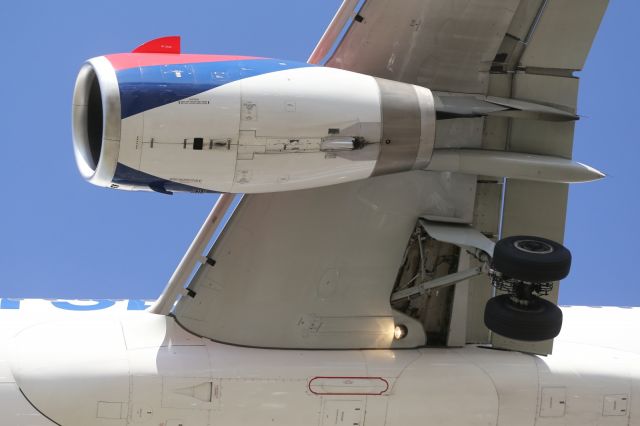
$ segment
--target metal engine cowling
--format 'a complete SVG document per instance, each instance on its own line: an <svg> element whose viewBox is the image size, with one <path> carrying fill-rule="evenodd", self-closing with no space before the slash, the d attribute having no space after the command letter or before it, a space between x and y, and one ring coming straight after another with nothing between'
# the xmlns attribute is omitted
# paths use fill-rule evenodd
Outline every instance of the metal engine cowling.
<svg viewBox="0 0 640 426"><path fill-rule="evenodd" d="M83 65L78 75L73 98L73 135L76 160L82 176L94 185L131 190L248 193L273 192L320 187L386 174L425 168L431 158L435 136L435 114L433 94L426 88L337 69L275 59L217 55L126 53L93 58Z"/></svg>

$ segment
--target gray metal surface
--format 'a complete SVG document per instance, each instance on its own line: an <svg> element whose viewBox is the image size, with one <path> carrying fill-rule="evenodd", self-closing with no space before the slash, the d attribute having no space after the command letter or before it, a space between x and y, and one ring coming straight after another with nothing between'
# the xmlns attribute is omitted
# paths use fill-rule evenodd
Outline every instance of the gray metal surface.
<svg viewBox="0 0 640 426"><path fill-rule="evenodd" d="M421 85L432 90L471 93L486 93L491 63L518 6L518 0L406 0L402 1L380 0L368 0L359 12L362 21L354 21L326 65L373 75L379 77Z"/></svg>
<svg viewBox="0 0 640 426"><path fill-rule="evenodd" d="M428 290L446 286L452 285L457 283L482 274L482 267L477 266L442 277L436 278L432 280L421 283L409 288L395 292L391 296L391 301L393 302L405 298L409 298L416 295L421 294Z"/></svg>
<svg viewBox="0 0 640 426"><path fill-rule="evenodd" d="M421 139L421 111L416 92L412 86L384 79L376 79L380 91L382 114L382 135L379 156L372 174L374 176L411 170L415 164Z"/></svg>
<svg viewBox="0 0 640 426"><path fill-rule="evenodd" d="M606 175L591 167L559 156L529 154L481 149L462 149L437 149L433 151L432 158L426 170L455 172L536 181L563 183L576 183L594 181L602 178ZM544 139L541 144L547 143Z"/></svg>
<svg viewBox="0 0 640 426"><path fill-rule="evenodd" d="M434 94L435 107L439 116L444 115L444 118L465 118L491 115L525 119L555 121L573 121L579 118L577 115L555 107L511 98L503 98L494 96L472 95L463 95L439 92Z"/></svg>
<svg viewBox="0 0 640 426"><path fill-rule="evenodd" d="M393 314L389 300L408 240L419 217L424 214L453 217L470 222L475 192L475 178L463 175L415 171L378 177L356 182L309 190L245 196L220 238L207 256L215 261L215 266L203 264L188 287L192 294L181 297L175 309L176 319L190 331L222 342L261 347L314 348L361 348L388 347L393 343L387 339L393 328Z"/></svg>
<svg viewBox="0 0 640 426"><path fill-rule="evenodd" d="M507 96L560 107L570 113L576 113L578 79L573 76L573 71L583 68L588 52L607 4L607 0L544 0L522 1L498 53L502 53L499 63L494 61L490 95ZM538 235L563 242L568 190L567 184L531 182L507 179L504 195L501 237L520 234ZM501 138L507 150L543 155L551 155L571 159L575 122L552 122L509 119L502 122L492 122L494 134L485 140L486 145L495 146ZM504 348L544 354L551 353L553 341L528 343L507 339L495 334L492 339L494 346ZM554 292L546 298L557 303L559 288L555 286Z"/></svg>
<svg viewBox="0 0 640 426"><path fill-rule="evenodd" d="M569 185L557 183L530 182L507 178L504 198L502 224L502 238L514 235L537 235L563 243ZM510 128L510 138L506 141L511 150L516 150L571 158L572 152L575 122L563 122L547 123L528 121L512 120ZM515 77L513 84L514 93L529 99L559 103L575 110L577 101L578 79L543 75L532 75L522 74ZM492 339L495 346L512 349L544 354L551 352L553 344L551 340L543 342L529 343L508 339L495 334ZM559 286L555 285L553 292L545 298L554 302L558 301ZM540 139L534 140L538 135Z"/></svg>
<svg viewBox="0 0 640 426"><path fill-rule="evenodd" d="M494 245L496 244L476 229L468 225L442 222L431 221L424 217L419 223L429 235L436 240L453 244L457 246L480 250L487 254L489 257L493 256Z"/></svg>
<svg viewBox="0 0 640 426"><path fill-rule="evenodd" d="M520 60L522 66L529 68L537 68L579 70L583 68L594 36L607 6L609 0L550 0L545 7Z"/></svg>

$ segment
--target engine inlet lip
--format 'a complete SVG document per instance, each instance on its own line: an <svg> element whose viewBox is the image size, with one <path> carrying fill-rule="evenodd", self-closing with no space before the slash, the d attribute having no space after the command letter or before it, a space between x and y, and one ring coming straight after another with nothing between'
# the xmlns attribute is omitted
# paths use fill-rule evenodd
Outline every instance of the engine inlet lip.
<svg viewBox="0 0 640 426"><path fill-rule="evenodd" d="M119 88L115 71L108 59L104 57L97 57L89 60L82 66L77 77L73 95L72 118L72 130L74 150L77 166L82 176L91 183L101 186L110 186L116 169L118 159L121 133L121 112ZM90 120L95 119L94 114L100 114L100 106L102 117L101 128L90 128ZM101 132L99 146L96 145L95 134L96 130ZM96 90L97 89L101 104L95 106L95 102Z"/></svg>

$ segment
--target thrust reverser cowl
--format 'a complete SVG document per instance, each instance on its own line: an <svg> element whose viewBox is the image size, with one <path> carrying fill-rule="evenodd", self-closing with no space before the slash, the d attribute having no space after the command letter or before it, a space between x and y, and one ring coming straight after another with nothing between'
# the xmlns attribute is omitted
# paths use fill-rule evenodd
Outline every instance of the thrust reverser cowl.
<svg viewBox="0 0 640 426"><path fill-rule="evenodd" d="M435 116L432 94L428 89L342 70L273 59L211 55L132 53L93 58L85 64L79 74L74 95L73 129L76 158L83 177L95 185L134 190L258 193L319 187L385 174L426 167L431 157L435 135Z"/></svg>

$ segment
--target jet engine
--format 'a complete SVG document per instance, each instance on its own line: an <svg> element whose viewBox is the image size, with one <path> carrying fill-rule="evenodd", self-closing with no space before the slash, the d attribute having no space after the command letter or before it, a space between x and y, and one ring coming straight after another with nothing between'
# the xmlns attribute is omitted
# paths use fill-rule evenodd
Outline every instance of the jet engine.
<svg viewBox="0 0 640 426"><path fill-rule="evenodd" d="M426 167L431 157L435 135L434 99L430 90L422 87L377 78L343 70L295 62L252 57L166 53L160 48L142 48L130 53L107 55L91 59L83 65L77 78L73 99L73 136L76 160L82 176L95 185L128 190L255 193L319 187L385 174Z"/></svg>

